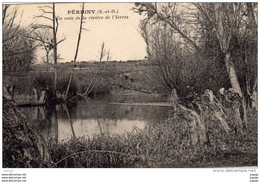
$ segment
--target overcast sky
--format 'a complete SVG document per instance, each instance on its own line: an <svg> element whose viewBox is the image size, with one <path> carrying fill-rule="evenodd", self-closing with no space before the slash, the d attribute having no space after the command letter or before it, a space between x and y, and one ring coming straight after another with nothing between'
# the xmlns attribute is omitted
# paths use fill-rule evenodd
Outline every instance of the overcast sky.
<svg viewBox="0 0 260 182"><path fill-rule="evenodd" d="M138 30L139 20L144 18L137 13L135 13L130 9L134 6L133 3L85 3L85 10L95 10L95 14L85 14L86 22L83 27L90 31L83 31L78 56L78 61L83 61L96 60L103 40L107 49L109 48L112 55L112 60L131 60L142 59L146 56L145 44ZM65 36L67 40L58 45L58 53L63 58L62 62L68 62L72 60L74 56L79 29L79 20L75 20L75 18L81 14L72 14L72 10L81 10L81 3L58 3L56 6L56 14L63 19L59 21L59 25L58 38ZM39 9L40 4L28 4L24 5L20 5L20 10L23 10L22 23L25 26L32 23L39 23L50 24L51 22L45 19L39 20L35 19L34 16L40 15L42 13ZM99 10L105 11L107 10L111 11L114 10L119 12L116 14L111 13L103 14L97 14ZM103 16L104 18L108 15L110 19L88 19L91 17ZM124 19L112 19L112 15L124 16ZM69 17L73 17L74 20L64 20ZM44 56L41 52L40 57Z"/></svg>

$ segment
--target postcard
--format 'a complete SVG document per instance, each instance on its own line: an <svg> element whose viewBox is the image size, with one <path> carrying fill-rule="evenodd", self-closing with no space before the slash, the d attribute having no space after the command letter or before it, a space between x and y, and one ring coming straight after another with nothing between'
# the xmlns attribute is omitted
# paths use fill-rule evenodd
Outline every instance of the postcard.
<svg viewBox="0 0 260 182"><path fill-rule="evenodd" d="M258 181L258 141L257 106L258 2L111 2L107 3L89 2L37 2L24 3L2 3L2 135L2 181L12 181L27 182L53 179L54 174L50 169L56 171L62 181L73 180L73 175L82 177L91 168L116 168L139 169L150 168L146 175L159 180L153 168L170 170L167 176L171 176L171 180L175 179L171 174L190 181L196 176L202 181L217 180L240 180L240 173L248 181ZM49 177L37 177L37 172L41 173L44 171L52 173ZM63 175L57 168L72 171ZM200 175L210 172L211 177ZM185 173L193 174L188 178Z"/></svg>

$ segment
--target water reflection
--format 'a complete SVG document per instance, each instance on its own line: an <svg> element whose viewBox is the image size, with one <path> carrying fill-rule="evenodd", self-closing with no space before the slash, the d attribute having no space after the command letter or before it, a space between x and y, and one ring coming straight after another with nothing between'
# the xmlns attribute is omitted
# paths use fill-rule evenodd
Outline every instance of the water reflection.
<svg viewBox="0 0 260 182"><path fill-rule="evenodd" d="M114 120L106 119L101 120L91 119L75 119L73 123L73 128L75 132L76 130L76 137L85 136L83 135L89 136L93 136L97 134L107 134L109 135L118 134L120 135L126 132L131 132L135 127L142 128L140 129L145 128L146 124L147 126L147 121L142 121L134 120L130 121L125 119L121 120L118 122L114 122ZM65 121L64 123L61 119L62 124L60 125L59 126L59 141L63 140L67 140L68 136L73 136L73 130L71 129L71 125L67 122Z"/></svg>
<svg viewBox="0 0 260 182"><path fill-rule="evenodd" d="M116 134L122 135L126 132L131 132L135 128L144 129L146 126L151 127L157 122L166 119L169 115L169 107L150 106L112 105L107 102L88 102L82 101L72 106L58 105L52 108L40 107L35 107L21 108L29 120L40 132L46 141L54 140L55 142L59 142L70 139L71 137L92 136L99 134L115 135Z"/></svg>
<svg viewBox="0 0 260 182"><path fill-rule="evenodd" d="M48 108L48 109L45 107L23 107L25 108L21 108L25 115L28 119L35 127L37 129L38 129L43 138L47 141L55 140L56 144L58 141L58 122L56 108Z"/></svg>

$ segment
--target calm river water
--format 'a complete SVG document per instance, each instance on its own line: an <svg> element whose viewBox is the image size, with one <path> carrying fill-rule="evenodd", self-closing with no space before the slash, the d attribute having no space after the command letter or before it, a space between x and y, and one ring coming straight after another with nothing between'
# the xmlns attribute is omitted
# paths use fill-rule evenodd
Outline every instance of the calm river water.
<svg viewBox="0 0 260 182"><path fill-rule="evenodd" d="M152 127L156 123L169 117L170 112L170 107L164 106L140 105L136 104L132 105L124 104L112 104L108 102L96 101L81 101L72 106L58 105L51 109L44 107L25 107L21 108L26 116L40 132L46 141L55 140L56 142L60 142L68 140L73 136L79 137L86 136L93 136L97 134L102 134L113 135L117 134L121 135L127 132L131 132L134 128L138 128L142 129L146 127Z"/></svg>

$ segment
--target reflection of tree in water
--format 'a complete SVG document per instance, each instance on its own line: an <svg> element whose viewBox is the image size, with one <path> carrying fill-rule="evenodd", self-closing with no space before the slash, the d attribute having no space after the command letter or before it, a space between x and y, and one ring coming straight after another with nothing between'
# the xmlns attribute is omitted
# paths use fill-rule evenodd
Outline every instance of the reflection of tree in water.
<svg viewBox="0 0 260 182"><path fill-rule="evenodd" d="M110 135L112 131L116 128L123 127L117 124L123 120L147 122L147 127L151 128L152 126L160 121L162 121L171 116L169 111L171 111L169 107L148 106L118 105L113 105L103 102L93 102L85 103L79 102L76 107L72 107L69 113L71 113L70 117L76 119L72 121L73 123L77 119L84 120L92 119L96 121L97 127L99 128L97 132L103 135Z"/></svg>
<svg viewBox="0 0 260 182"><path fill-rule="evenodd" d="M108 119L113 120L115 121L124 119L133 120L143 120L155 123L170 117L170 108L168 107L143 106L121 105L111 105L107 103L103 102L91 102L87 103L81 102L74 107L70 108L68 106L69 113L71 118L79 119L77 118L86 119ZM65 117L66 119L66 115L62 115Z"/></svg>
<svg viewBox="0 0 260 182"><path fill-rule="evenodd" d="M100 119L97 118L96 120L100 131L101 136L102 135L106 135L110 136L110 129L114 127L115 129L117 126L117 121L114 121L114 119L112 123L111 120L105 119L106 118Z"/></svg>
<svg viewBox="0 0 260 182"><path fill-rule="evenodd" d="M56 143L58 140L58 124L56 108L54 107L29 107L27 108L21 108L29 120L39 132L45 140L46 142L50 142L54 140Z"/></svg>
<svg viewBox="0 0 260 182"><path fill-rule="evenodd" d="M22 108L22 109L27 117L36 128L46 141L47 142L53 142L58 143L58 118L61 117L66 117L66 121L69 121L71 130L72 132L72 136L75 137L75 132L73 128L73 120L70 116L73 111L73 110L69 110L72 112L69 112L68 106L66 104L62 104L62 105L49 106L45 107L34 107Z"/></svg>
<svg viewBox="0 0 260 182"><path fill-rule="evenodd" d="M23 108L26 115L42 135L47 142L52 141L56 143L63 140L72 137L79 137L84 135L91 136L94 134L111 135L118 132L121 133L125 131L131 132L132 127L143 128L144 125L150 128L152 127L161 120L165 120L169 115L170 107L141 106L119 105L113 105L103 102L96 102L82 103L80 102L73 105L67 105L63 104L50 107L39 107ZM60 126L57 126L59 122Z"/></svg>
<svg viewBox="0 0 260 182"><path fill-rule="evenodd" d="M76 137L73 126L71 116L70 118L70 113L69 112L66 104L62 104L63 109L66 111L67 117L69 121L72 133L72 136L75 137Z"/></svg>

